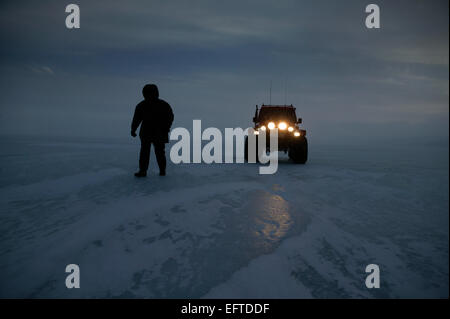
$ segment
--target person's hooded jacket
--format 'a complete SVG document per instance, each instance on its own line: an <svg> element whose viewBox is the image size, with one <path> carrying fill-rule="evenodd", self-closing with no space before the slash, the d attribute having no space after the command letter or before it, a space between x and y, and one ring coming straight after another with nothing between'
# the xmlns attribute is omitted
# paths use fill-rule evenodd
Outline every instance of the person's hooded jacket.
<svg viewBox="0 0 450 319"><path fill-rule="evenodd" d="M139 103L136 107L131 127L132 136L136 131L140 124L141 126L139 136L143 139L149 140L150 142L168 143L169 139L169 133L174 117L172 110L169 104L163 100L159 98L159 93L156 85L150 84L152 85L146 85L143 89L144 100Z"/></svg>

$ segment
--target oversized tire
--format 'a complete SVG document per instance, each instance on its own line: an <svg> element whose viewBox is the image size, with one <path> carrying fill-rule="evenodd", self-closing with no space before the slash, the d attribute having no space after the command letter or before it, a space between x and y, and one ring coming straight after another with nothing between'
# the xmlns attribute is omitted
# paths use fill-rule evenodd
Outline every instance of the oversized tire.
<svg viewBox="0 0 450 319"><path fill-rule="evenodd" d="M288 154L289 157L294 163L299 164L304 164L307 162L308 156L308 147L307 138L305 137L301 137L295 143L290 146Z"/></svg>
<svg viewBox="0 0 450 319"><path fill-rule="evenodd" d="M244 152L244 156L245 162L248 162L249 149L248 144L248 138L246 135L245 139ZM258 138L256 135L256 162L258 162Z"/></svg>

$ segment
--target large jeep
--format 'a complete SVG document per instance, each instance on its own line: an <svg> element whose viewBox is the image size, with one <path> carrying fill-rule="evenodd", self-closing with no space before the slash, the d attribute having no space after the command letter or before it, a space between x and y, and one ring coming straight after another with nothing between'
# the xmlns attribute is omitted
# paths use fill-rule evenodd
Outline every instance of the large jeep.
<svg viewBox="0 0 450 319"><path fill-rule="evenodd" d="M264 103L259 110L257 105L254 119L253 117L254 127L254 133L257 141L260 132L265 130L266 140L266 153L269 149L270 131L278 127L278 151L284 151L294 163L304 164L307 162L308 152L308 147L306 135L306 131L299 128L299 124L302 124L302 119L297 117L295 111L296 109L292 105L286 106L264 105ZM245 138L245 160L248 161L249 146L248 145L248 137ZM256 143L256 159L258 159L258 151L257 149L258 143Z"/></svg>

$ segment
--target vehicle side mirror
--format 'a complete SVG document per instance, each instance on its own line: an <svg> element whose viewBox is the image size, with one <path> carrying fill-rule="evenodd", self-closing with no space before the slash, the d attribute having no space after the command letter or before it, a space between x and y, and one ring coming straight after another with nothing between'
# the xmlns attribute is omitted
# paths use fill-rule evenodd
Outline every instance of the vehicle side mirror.
<svg viewBox="0 0 450 319"><path fill-rule="evenodd" d="M302 122L302 118L298 118L297 123L297 124L301 124Z"/></svg>

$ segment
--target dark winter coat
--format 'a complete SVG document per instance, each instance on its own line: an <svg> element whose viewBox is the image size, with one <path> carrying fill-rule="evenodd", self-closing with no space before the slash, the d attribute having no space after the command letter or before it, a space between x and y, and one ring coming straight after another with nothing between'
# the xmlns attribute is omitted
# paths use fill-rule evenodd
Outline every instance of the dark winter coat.
<svg viewBox="0 0 450 319"><path fill-rule="evenodd" d="M154 99L146 99L139 103L136 107L130 131L135 132L140 124L141 126L139 136L151 142L168 143L169 139L168 135L174 118L172 110L169 104L161 99L158 98Z"/></svg>

